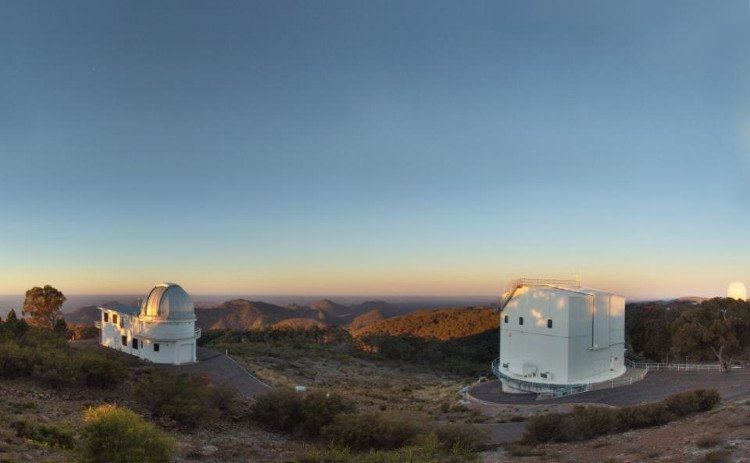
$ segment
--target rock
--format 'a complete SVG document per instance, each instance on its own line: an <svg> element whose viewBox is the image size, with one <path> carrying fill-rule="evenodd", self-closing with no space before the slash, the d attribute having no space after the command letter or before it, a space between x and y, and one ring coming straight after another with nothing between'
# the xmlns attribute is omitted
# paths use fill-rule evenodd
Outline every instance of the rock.
<svg viewBox="0 0 750 463"><path fill-rule="evenodd" d="M210 444L206 444L201 447L201 453L205 456L209 456L213 454L217 451L218 451L218 447L215 446Z"/></svg>

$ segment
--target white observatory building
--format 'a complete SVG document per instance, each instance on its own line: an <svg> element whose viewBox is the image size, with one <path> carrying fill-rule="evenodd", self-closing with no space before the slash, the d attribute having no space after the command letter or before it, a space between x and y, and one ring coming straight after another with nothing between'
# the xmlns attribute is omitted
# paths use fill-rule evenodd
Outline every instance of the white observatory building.
<svg viewBox="0 0 750 463"><path fill-rule="evenodd" d="M586 390L591 384L611 380L623 374L626 369L624 363L624 319L625 297L582 287L577 280L521 279L514 282L501 303L499 358L492 365L494 374L501 380L503 392L516 393L538 392L558 395Z"/></svg>
<svg viewBox="0 0 750 463"><path fill-rule="evenodd" d="M196 342L202 332L194 327L196 319L193 302L190 297L179 285L172 283L164 283L154 287L138 307L129 307L118 305L100 305L101 317L98 326L101 330L100 345L121 351L155 363L176 364L196 362Z"/></svg>

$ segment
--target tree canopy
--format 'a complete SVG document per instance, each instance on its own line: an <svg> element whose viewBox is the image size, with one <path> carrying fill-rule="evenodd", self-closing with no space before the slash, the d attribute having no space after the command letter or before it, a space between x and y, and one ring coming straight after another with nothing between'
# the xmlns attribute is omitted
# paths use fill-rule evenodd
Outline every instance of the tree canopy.
<svg viewBox="0 0 750 463"><path fill-rule="evenodd" d="M714 357L725 371L728 370L734 357L748 350L750 338L750 303L743 301L729 298L725 299L716 298L705 302L698 306L682 313L679 318L675 321L674 344L675 349L690 357L700 359L708 357Z"/></svg>
<svg viewBox="0 0 750 463"><path fill-rule="evenodd" d="M66 299L62 292L49 285L42 287L34 287L26 292L22 311L24 315L28 316L31 325L46 329L53 330L57 321L61 316L61 308Z"/></svg>

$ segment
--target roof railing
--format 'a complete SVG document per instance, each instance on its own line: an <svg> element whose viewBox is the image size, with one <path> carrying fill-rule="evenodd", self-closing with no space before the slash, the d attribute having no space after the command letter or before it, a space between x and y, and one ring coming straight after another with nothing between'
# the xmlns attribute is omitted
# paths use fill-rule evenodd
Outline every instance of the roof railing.
<svg viewBox="0 0 750 463"><path fill-rule="evenodd" d="M528 286L540 286L544 285L561 286L567 286L577 288L581 287L581 279L577 277L573 279L536 278L519 278L513 282L513 287Z"/></svg>

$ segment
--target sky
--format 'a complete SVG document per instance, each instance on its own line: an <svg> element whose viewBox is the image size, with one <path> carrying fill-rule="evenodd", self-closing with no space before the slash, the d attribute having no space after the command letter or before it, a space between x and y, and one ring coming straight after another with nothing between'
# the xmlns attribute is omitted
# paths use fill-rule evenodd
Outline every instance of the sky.
<svg viewBox="0 0 750 463"><path fill-rule="evenodd" d="M42 2L0 1L0 294L18 294L35 285L52 284L68 294L144 293L159 281L177 281L194 294L494 295L513 277L582 275L583 283L636 298L723 294L730 280L750 282L750 13L748 1L539 1L521 2L366 1Z"/></svg>

